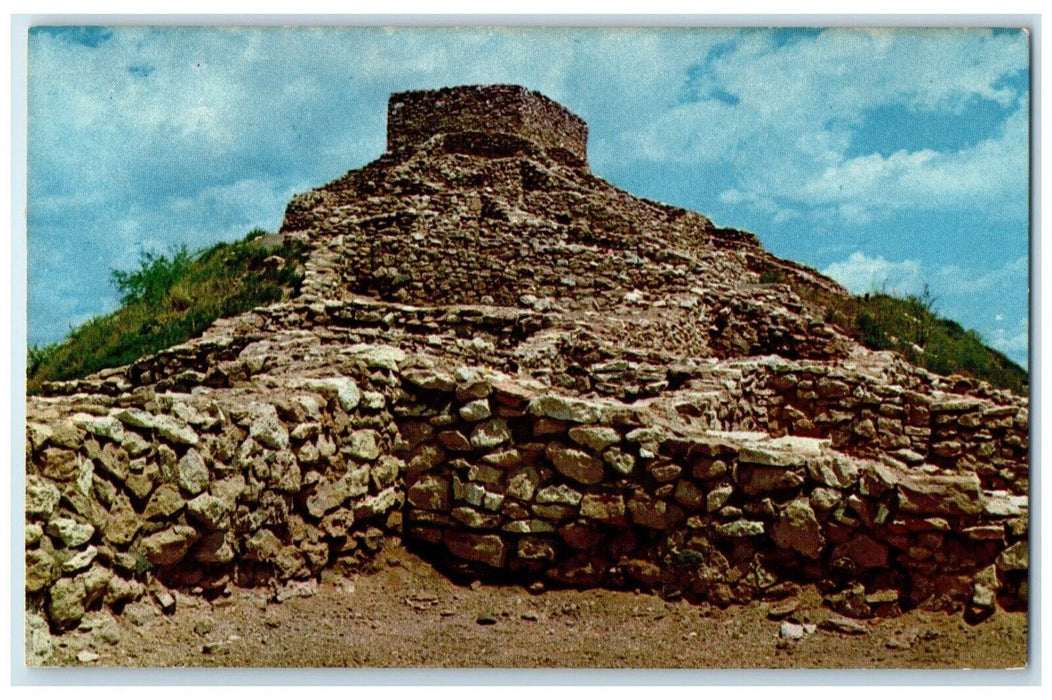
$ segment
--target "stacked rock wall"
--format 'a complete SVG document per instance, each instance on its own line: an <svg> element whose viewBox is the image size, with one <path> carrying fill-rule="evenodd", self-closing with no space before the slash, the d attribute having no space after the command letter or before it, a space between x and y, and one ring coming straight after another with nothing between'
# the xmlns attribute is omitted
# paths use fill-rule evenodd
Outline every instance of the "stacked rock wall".
<svg viewBox="0 0 1052 700"><path fill-rule="evenodd" d="M342 376L299 379L266 389L267 380L259 378L257 389L218 393L166 394L143 389L114 398L82 395L30 401L26 450L26 592L29 605L46 615L55 630L75 626L86 610L104 604L116 610L151 591L163 607L168 585L216 595L229 584L254 585L311 581L328 569L356 563L360 552L375 549L391 514L397 512L402 500L401 465L391 452L399 439L383 394Z"/></svg>
<svg viewBox="0 0 1052 700"><path fill-rule="evenodd" d="M1018 565L1026 549L1026 497L984 489L975 473L857 459L829 448L828 441L798 437L772 438L760 433L718 432L677 435L622 404L534 394L520 387L466 375L460 378L431 374L415 380L427 405L449 405L446 410L425 420L401 422L406 441L406 537L445 549L451 559L573 586L639 586L692 595L722 604L787 594L792 586L810 580L823 584L832 603L860 617L891 608L923 604L988 608L997 589L1010 606L1025 598L1025 574Z"/></svg>
<svg viewBox="0 0 1052 700"><path fill-rule="evenodd" d="M323 377L267 374L269 353L301 354L278 334L243 348L236 362L246 373L238 387L169 394L143 385L112 396L79 394L30 400L27 439L27 600L59 630L73 625L93 605L114 607L151 592L163 606L167 586L213 595L233 584L307 587L326 571L352 566L374 549L385 532L401 535L434 561L478 575L500 574L557 585L640 587L722 603L785 595L802 582L818 582L837 609L859 616L923 604L989 612L996 597L1013 607L1026 601L1028 511L1025 491L1000 489L967 467L863 457L854 442L837 451L825 439L731 430L764 422L764 411L729 412L745 384L757 395L767 391L757 377L786 377L784 370L723 381L723 391L683 392L675 412L702 407L690 420L663 420L660 401L629 404L614 400L566 397L540 383L506 376L483 367L444 370L395 348L357 346L354 372ZM1008 414L968 403L967 410L932 415ZM1021 470L1025 460L1017 457L1008 470ZM1017 430L1018 411L1005 435Z"/></svg>
<svg viewBox="0 0 1052 700"><path fill-rule="evenodd" d="M491 134L498 133L518 135L545 148L551 155L561 155L561 160L582 165L586 163L587 127L584 121L547 97L518 86L466 86L430 91L410 91L392 95L388 109L388 151L395 151L420 145L436 134L464 132L478 132L487 135L486 141L492 143Z"/></svg>

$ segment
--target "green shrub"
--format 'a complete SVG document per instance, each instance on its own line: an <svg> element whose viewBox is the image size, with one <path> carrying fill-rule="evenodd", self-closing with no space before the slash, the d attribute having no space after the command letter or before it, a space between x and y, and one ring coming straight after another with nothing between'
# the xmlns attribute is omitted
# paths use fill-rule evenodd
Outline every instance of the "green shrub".
<svg viewBox="0 0 1052 700"><path fill-rule="evenodd" d="M297 291L302 280L300 265L305 251L300 246L288 245L269 250L251 242L267 232L255 228L244 240L230 244L220 243L198 253L191 253L183 246L166 254L142 253L136 270L112 272L112 282L121 294L122 307L111 314L96 317L72 331L64 341L50 346L30 348L27 359L27 390L34 394L45 381L75 379L108 368L130 364L141 358L198 336L218 318L233 315L286 298ZM264 265L264 261L275 254L284 261L278 266Z"/></svg>
<svg viewBox="0 0 1052 700"><path fill-rule="evenodd" d="M784 282L784 276L779 270L765 270L760 275L759 280L761 284L772 284Z"/></svg>

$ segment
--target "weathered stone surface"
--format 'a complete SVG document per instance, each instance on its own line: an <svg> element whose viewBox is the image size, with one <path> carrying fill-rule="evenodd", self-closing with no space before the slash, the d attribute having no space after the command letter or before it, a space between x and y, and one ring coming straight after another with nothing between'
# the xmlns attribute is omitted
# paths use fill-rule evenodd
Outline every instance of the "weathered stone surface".
<svg viewBox="0 0 1052 700"><path fill-rule="evenodd" d="M367 496L361 500L354 510L355 520L361 520L384 515L396 507L402 499L402 497L395 488L391 487L380 492L374 495Z"/></svg>
<svg viewBox="0 0 1052 700"><path fill-rule="evenodd" d="M381 454L377 432L369 429L353 431L348 437L345 443L345 448L350 455L355 458L364 461L375 461Z"/></svg>
<svg viewBox="0 0 1052 700"><path fill-rule="evenodd" d="M201 454L195 448L190 448L178 462L176 467L178 484L188 494L195 495L205 490L208 486L210 478L210 472Z"/></svg>
<svg viewBox="0 0 1052 700"><path fill-rule="evenodd" d="M472 529L494 529L500 522L500 518L494 515L482 513L470 507L456 507L451 512L452 518L461 524Z"/></svg>
<svg viewBox="0 0 1052 700"><path fill-rule="evenodd" d="M884 568L888 567L888 549L886 545L865 534L861 534L836 546L833 550L832 555L835 564L837 560L845 560L844 564L849 568L861 570Z"/></svg>
<svg viewBox="0 0 1052 700"><path fill-rule="evenodd" d="M488 400L481 398L469 402L460 407L459 412L462 419L468 422L475 423L489 418L492 414Z"/></svg>
<svg viewBox="0 0 1052 700"><path fill-rule="evenodd" d="M893 487L897 490L899 508L904 512L931 515L975 515L983 510L983 499L979 479L975 473L955 474L922 474L910 473L882 464L872 464L862 475L863 493L878 495Z"/></svg>
<svg viewBox="0 0 1052 700"><path fill-rule="evenodd" d="M48 535L61 541L64 546L74 548L82 546L90 541L95 532L95 528L87 523L82 523L69 518L55 518L47 523L45 530Z"/></svg>
<svg viewBox="0 0 1052 700"><path fill-rule="evenodd" d="M845 455L837 454L823 455L807 460L807 470L811 479L826 486L841 489L851 488L858 481L859 466L855 461Z"/></svg>
<svg viewBox="0 0 1052 700"><path fill-rule="evenodd" d="M420 389L444 393L452 393L456 386L455 378L449 374L438 370L426 369L412 369L403 371L402 377L410 384Z"/></svg>
<svg viewBox="0 0 1052 700"><path fill-rule="evenodd" d="M154 491L143 512L143 517L147 520L161 520L169 518L184 507L185 502L178 488L173 484L163 484Z"/></svg>
<svg viewBox="0 0 1052 700"><path fill-rule="evenodd" d="M98 552L97 548L90 545L82 551L77 552L63 561L60 568L64 575L71 574L88 568L97 556Z"/></svg>
<svg viewBox="0 0 1052 700"><path fill-rule="evenodd" d="M739 462L774 467L804 467L812 459L819 456L823 448L828 446L828 440L822 440L792 436L787 436L782 438L751 444L743 445L739 453Z"/></svg>
<svg viewBox="0 0 1052 700"><path fill-rule="evenodd" d="M569 430L568 435L571 440L579 445L587 447L597 452L601 452L607 448L620 442L622 437L616 429L604 426L576 426Z"/></svg>
<svg viewBox="0 0 1052 700"><path fill-rule="evenodd" d="M225 565L234 561L236 554L227 533L218 531L204 535L192 549L192 556L195 561L207 565Z"/></svg>
<svg viewBox="0 0 1052 700"><path fill-rule="evenodd" d="M560 473L582 484L590 485L599 483L603 478L603 465L597 458L584 451L563 446L558 443L550 443L546 451L546 455L548 459Z"/></svg>
<svg viewBox="0 0 1052 700"><path fill-rule="evenodd" d="M626 507L623 496L619 494L587 494L582 497L580 513L582 517L613 525L625 524Z"/></svg>
<svg viewBox="0 0 1052 700"><path fill-rule="evenodd" d="M25 584L27 593L34 593L46 589L56 577L55 562L50 553L41 549L26 550L25 559Z"/></svg>
<svg viewBox="0 0 1052 700"><path fill-rule="evenodd" d="M531 501L540 483L540 477L536 469L532 467L524 467L512 473L509 478L506 492L509 497L518 499L522 501Z"/></svg>
<svg viewBox="0 0 1052 700"><path fill-rule="evenodd" d="M806 497L800 497L790 502L782 512L773 529L772 538L779 547L796 550L808 558L817 559L821 553L824 543L821 527Z"/></svg>
<svg viewBox="0 0 1052 700"><path fill-rule="evenodd" d="M249 434L251 438L260 444L269 448L277 450L285 449L289 444L289 433L278 417L275 407L268 404L257 408L250 427Z"/></svg>
<svg viewBox="0 0 1052 700"><path fill-rule="evenodd" d="M452 452L464 452L473 450L472 444L464 434L459 431L451 430L443 431L438 434L438 439L443 448Z"/></svg>
<svg viewBox="0 0 1052 700"><path fill-rule="evenodd" d="M684 479L678 482L674 493L674 497L677 503L689 510L698 510L706 508L706 494L697 486L688 480Z"/></svg>
<svg viewBox="0 0 1052 700"><path fill-rule="evenodd" d="M176 525L143 538L141 545L144 556L151 564L164 566L174 564L183 559L189 549L198 538L196 530L192 527Z"/></svg>
<svg viewBox="0 0 1052 700"><path fill-rule="evenodd" d="M625 452L614 446L606 450L603 456L604 462L610 466L615 472L626 476L631 474L635 467L635 458L632 454Z"/></svg>
<svg viewBox="0 0 1052 700"><path fill-rule="evenodd" d="M529 404L528 411L531 415L548 417L552 419L584 424L592 424L601 422L604 417L606 407L601 403L580 399L551 395L544 395L532 399Z"/></svg>
<svg viewBox="0 0 1052 700"><path fill-rule="evenodd" d="M427 510L443 512L450 510L451 498L450 482L446 479L436 476L427 476L412 485L408 490L407 499L413 506Z"/></svg>
<svg viewBox="0 0 1052 700"><path fill-rule="evenodd" d="M46 666L53 656L54 645L47 622L42 616L27 610L25 616L25 663L27 667Z"/></svg>
<svg viewBox="0 0 1052 700"><path fill-rule="evenodd" d="M628 509L631 514L632 522L641 526L657 530L664 530L670 527L675 519L676 512L667 502L653 498L645 494L637 494L628 501Z"/></svg>
<svg viewBox="0 0 1052 700"><path fill-rule="evenodd" d="M335 398L344 411L349 413L355 410L361 400L361 393L356 383L348 377L329 377L317 379L309 379L304 382L304 387L317 392L328 398ZM378 348L373 348L374 353L384 353ZM391 357L395 364L399 361ZM274 448L281 449L286 445ZM394 350L392 347L386 350Z"/></svg>
<svg viewBox="0 0 1052 700"><path fill-rule="evenodd" d="M556 551L550 538L530 536L520 538L517 549L517 554L520 558L530 560L542 560L551 561L556 558Z"/></svg>
<svg viewBox="0 0 1052 700"><path fill-rule="evenodd" d="M210 494L204 493L186 503L187 512L196 522L200 523L210 530L226 530L229 526L228 505L223 499Z"/></svg>
<svg viewBox="0 0 1052 700"><path fill-rule="evenodd" d="M711 513L720 510L727 502L735 490L732 485L724 485L713 489L706 495L706 510Z"/></svg>
<svg viewBox="0 0 1052 700"><path fill-rule="evenodd" d="M89 434L119 443L123 440L124 430L122 423L116 418L112 416L97 416L81 413L73 414L71 419L75 425L83 429Z"/></svg>
<svg viewBox="0 0 1052 700"><path fill-rule="evenodd" d="M547 504L557 504L573 506L578 506L581 502L582 498L582 494L578 491L566 485L561 484L543 488L536 493L535 497L536 503Z"/></svg>
<svg viewBox="0 0 1052 700"><path fill-rule="evenodd" d="M732 522L719 524L715 526L716 532L721 535L732 538L752 537L762 535L765 530L764 523L759 521L738 520Z"/></svg>
<svg viewBox="0 0 1052 700"><path fill-rule="evenodd" d="M1000 571L1024 571L1028 569L1028 544L1025 542L1018 542L1002 552L997 559L997 566Z"/></svg>
<svg viewBox="0 0 1052 700"><path fill-rule="evenodd" d="M85 612L85 604L87 593L83 580L79 578L61 578L53 584L49 590L47 612L52 625L60 629L64 629L72 627L79 623Z"/></svg>
<svg viewBox="0 0 1052 700"><path fill-rule="evenodd" d="M27 516L47 519L58 505L60 497L60 491L52 482L30 473L26 478L25 510Z"/></svg>
<svg viewBox="0 0 1052 700"><path fill-rule="evenodd" d="M102 533L105 540L114 545L123 546L133 541L142 526L142 520L132 507L127 497L123 495L118 495L102 527ZM182 500L176 491L175 497ZM147 517L144 512L143 518Z"/></svg>
<svg viewBox="0 0 1052 700"><path fill-rule="evenodd" d="M55 481L64 482L74 480L79 472L80 460L74 451L53 447L48 447L43 451L40 461L42 475Z"/></svg>
<svg viewBox="0 0 1052 700"><path fill-rule="evenodd" d="M472 447L483 449L491 449L508 443L511 439L511 431L506 420L499 418L477 424L471 434L470 443Z"/></svg>
<svg viewBox="0 0 1052 700"><path fill-rule="evenodd" d="M739 482L743 491L746 495L753 496L772 491L798 488L805 482L801 472L777 466L771 467L751 464L739 466Z"/></svg>
<svg viewBox="0 0 1052 700"><path fill-rule="evenodd" d="M503 567L507 557L506 544L500 536L493 534L479 534L464 532L446 531L444 539L445 543L450 553L462 559L483 563L495 568Z"/></svg>
<svg viewBox="0 0 1052 700"><path fill-rule="evenodd" d="M198 444L199 438L197 434L191 427L186 425L173 417L161 414L152 416L152 427L160 437L174 444L194 446Z"/></svg>

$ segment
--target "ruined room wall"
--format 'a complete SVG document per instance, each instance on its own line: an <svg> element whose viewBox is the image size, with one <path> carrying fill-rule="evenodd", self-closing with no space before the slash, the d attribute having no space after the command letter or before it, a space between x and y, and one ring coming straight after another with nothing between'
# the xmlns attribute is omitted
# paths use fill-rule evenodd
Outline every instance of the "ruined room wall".
<svg viewBox="0 0 1052 700"><path fill-rule="evenodd" d="M721 604L783 594L790 584L818 580L845 600L833 602L858 612L927 604L962 606L984 598L977 586L1000 590L1012 602L1025 596L1025 577L1016 566L1026 547L1026 497L983 489L975 473L861 460L831 450L823 440L723 432L686 438L647 424L640 414L620 404L531 394L512 385L430 378L420 382L429 403L449 407L427 420L401 421L407 444L405 537L446 551L451 562L474 562L480 571L509 571L523 577L576 586L630 585L694 594Z"/></svg>
<svg viewBox="0 0 1052 700"><path fill-rule="evenodd" d="M387 138L389 151L418 146L438 133L469 132L498 132L519 135L543 147L552 155L565 154L566 159L582 165L587 162L587 127L584 121L547 97L521 87L509 86L469 86L430 91L413 91L393 94L389 101Z"/></svg>

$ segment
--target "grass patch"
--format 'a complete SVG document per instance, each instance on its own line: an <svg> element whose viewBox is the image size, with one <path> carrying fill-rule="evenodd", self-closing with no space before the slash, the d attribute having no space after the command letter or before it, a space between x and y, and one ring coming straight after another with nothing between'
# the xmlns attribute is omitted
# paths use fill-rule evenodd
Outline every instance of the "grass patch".
<svg viewBox="0 0 1052 700"><path fill-rule="evenodd" d="M72 331L66 339L56 344L28 349L27 390L30 394L38 392L44 382L80 378L103 369L127 365L141 358L198 336L218 318L235 315L285 298L298 291L302 278L299 268L305 252L301 246L285 244L274 249L254 242L267 232L256 228L242 240L234 243L220 243L193 254L183 246L165 255L142 253L138 269L112 272L112 281L121 294L122 307L111 314L97 317Z"/></svg>
<svg viewBox="0 0 1052 700"><path fill-rule="evenodd" d="M935 299L926 291L920 295L899 296L885 293L876 293L849 297L826 295L819 299L797 288L801 296L826 307L826 321L834 324L870 349L896 351L914 364L941 375L960 374L989 382L993 386L1010 390L1019 395L1028 395L1028 373L1002 353L986 345L976 331L965 329L958 323L938 316L934 311Z"/></svg>

